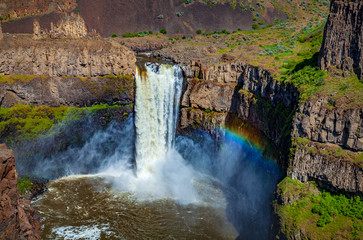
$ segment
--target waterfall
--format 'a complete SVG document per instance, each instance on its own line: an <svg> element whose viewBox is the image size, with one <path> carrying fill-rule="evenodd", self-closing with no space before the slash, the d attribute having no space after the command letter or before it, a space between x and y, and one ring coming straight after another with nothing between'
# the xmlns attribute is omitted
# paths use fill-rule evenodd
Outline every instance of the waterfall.
<svg viewBox="0 0 363 240"><path fill-rule="evenodd" d="M175 65L163 64L149 63L145 65L138 66L136 76L136 101L135 105L136 147L136 158L137 172L138 176L145 174L149 174L153 172L153 167L158 162L165 161L165 155L172 147L174 143L176 124L177 124L179 100L181 95L183 79L182 75L182 71L180 67Z"/></svg>

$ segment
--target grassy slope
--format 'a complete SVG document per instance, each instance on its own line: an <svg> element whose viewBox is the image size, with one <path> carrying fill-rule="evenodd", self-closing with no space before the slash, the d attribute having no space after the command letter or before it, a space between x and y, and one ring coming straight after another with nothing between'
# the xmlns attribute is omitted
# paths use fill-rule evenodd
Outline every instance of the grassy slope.
<svg viewBox="0 0 363 240"><path fill-rule="evenodd" d="M277 212L282 220L281 224L282 226L281 230L286 236L290 237L294 236L297 232L302 231L306 239L363 239L363 203L358 197L349 199L342 195L335 195L325 192L320 192L314 182L302 183L297 180L293 180L287 176L278 186L278 192L281 198L287 200L284 204L278 205Z"/></svg>
<svg viewBox="0 0 363 240"><path fill-rule="evenodd" d="M10 141L22 139L32 139L37 137L42 134L51 133L55 134L57 131L56 126L61 123L65 124L77 121L88 116L96 114L100 111L107 109L115 109L124 107L125 106L118 105L110 106L106 104L98 104L91 107L84 107L80 108L63 106L59 107L37 106L18 104L10 108L0 108L0 137ZM125 113L123 117L127 117L127 113Z"/></svg>

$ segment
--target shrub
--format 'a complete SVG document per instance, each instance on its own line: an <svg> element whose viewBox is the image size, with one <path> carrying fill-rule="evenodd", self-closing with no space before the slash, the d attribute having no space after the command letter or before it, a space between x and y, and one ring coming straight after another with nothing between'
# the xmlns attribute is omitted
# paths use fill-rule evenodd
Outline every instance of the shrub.
<svg viewBox="0 0 363 240"><path fill-rule="evenodd" d="M113 38L117 37L119 36L115 33L114 33L110 36Z"/></svg>
<svg viewBox="0 0 363 240"><path fill-rule="evenodd" d="M199 35L202 34L202 30L200 29L199 29L195 32Z"/></svg>
<svg viewBox="0 0 363 240"><path fill-rule="evenodd" d="M163 34L167 34L167 30L165 28L161 28L163 29L160 29L160 33Z"/></svg>
<svg viewBox="0 0 363 240"><path fill-rule="evenodd" d="M265 21L263 19L259 21L258 24L261 25L265 25Z"/></svg>
<svg viewBox="0 0 363 240"><path fill-rule="evenodd" d="M187 5L191 3L192 3L193 0L184 0L184 3Z"/></svg>
<svg viewBox="0 0 363 240"><path fill-rule="evenodd" d="M252 28L256 30L257 29L259 28L259 25L255 23L255 24L252 25Z"/></svg>
<svg viewBox="0 0 363 240"><path fill-rule="evenodd" d="M20 178L18 181L17 187L20 192L20 194L24 194L28 191L30 191L33 187L37 186L33 184L29 177L22 177L24 178Z"/></svg>
<svg viewBox="0 0 363 240"><path fill-rule="evenodd" d="M159 19L164 19L164 18L163 14L161 14L156 17Z"/></svg>
<svg viewBox="0 0 363 240"><path fill-rule="evenodd" d="M179 18L180 17L184 16L184 12L176 12L176 14Z"/></svg>

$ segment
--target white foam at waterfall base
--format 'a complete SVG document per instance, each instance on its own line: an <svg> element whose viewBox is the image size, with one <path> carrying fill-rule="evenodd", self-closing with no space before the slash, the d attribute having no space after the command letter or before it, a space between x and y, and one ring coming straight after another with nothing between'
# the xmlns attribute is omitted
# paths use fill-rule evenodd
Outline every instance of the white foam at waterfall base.
<svg viewBox="0 0 363 240"><path fill-rule="evenodd" d="M152 199L171 198L183 204L196 203L201 201L201 196L198 196L198 190L194 188L202 181L202 175L194 170L173 147L175 136L176 125L179 111L178 108L182 87L183 79L180 67L164 64L160 65L156 64L148 64L144 70L138 69L136 76L136 101L135 105L136 151L135 155L137 168L136 173L130 169L129 164L123 161L117 163L105 170L102 175L114 176L113 183L122 191L132 192L139 198L147 200Z"/></svg>

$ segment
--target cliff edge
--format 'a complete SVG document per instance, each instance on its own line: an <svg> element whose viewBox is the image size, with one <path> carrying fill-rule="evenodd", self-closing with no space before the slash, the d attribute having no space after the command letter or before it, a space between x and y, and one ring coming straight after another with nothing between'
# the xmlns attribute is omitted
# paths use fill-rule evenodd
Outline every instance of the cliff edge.
<svg viewBox="0 0 363 240"><path fill-rule="evenodd" d="M359 79L363 79L363 5L363 1L350 1L346 0L340 1L336 0L331 2L330 13L325 29L324 38L319 57L319 65L321 69L328 70L334 66L345 71L353 71L357 74Z"/></svg>
<svg viewBox="0 0 363 240"><path fill-rule="evenodd" d="M30 240L36 240L40 239L40 218L38 214L30 205L30 201L21 198L17 186L17 181L18 177L15 166L15 159L13 151L8 149L3 143L0 146L0 239L7 240L12 240L17 239L21 240L25 239Z"/></svg>

